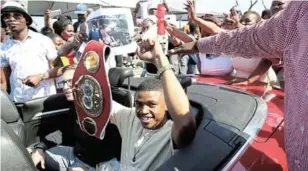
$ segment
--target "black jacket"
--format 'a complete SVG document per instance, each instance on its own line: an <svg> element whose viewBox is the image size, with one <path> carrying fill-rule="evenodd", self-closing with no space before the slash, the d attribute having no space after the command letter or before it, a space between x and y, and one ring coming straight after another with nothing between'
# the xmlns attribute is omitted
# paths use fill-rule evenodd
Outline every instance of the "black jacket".
<svg viewBox="0 0 308 171"><path fill-rule="evenodd" d="M109 123L106 128L105 136L103 140L100 140L94 137L90 136L86 133L81 130L78 124L77 119L76 110L73 104L70 110L72 115L74 115L75 124L73 125L74 133L73 137L70 132L62 132L63 139L68 137L73 138L75 143L74 148L74 155L82 161L90 166L95 167L96 164L116 158L120 161L121 145L121 138L117 128L115 125ZM48 140L44 138L39 144L35 145L35 148L39 148L44 150L48 150L48 149L56 146L57 144ZM71 130L73 129L68 129Z"/></svg>

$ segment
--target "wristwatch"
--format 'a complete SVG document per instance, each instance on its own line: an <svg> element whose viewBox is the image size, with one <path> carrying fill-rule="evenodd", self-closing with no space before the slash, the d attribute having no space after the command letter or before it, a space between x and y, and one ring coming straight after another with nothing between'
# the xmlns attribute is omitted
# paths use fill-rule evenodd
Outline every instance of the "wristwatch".
<svg viewBox="0 0 308 171"><path fill-rule="evenodd" d="M173 66L169 64L170 65L166 65L159 68L157 74L157 78L160 79L160 78L164 72L168 70L173 69Z"/></svg>

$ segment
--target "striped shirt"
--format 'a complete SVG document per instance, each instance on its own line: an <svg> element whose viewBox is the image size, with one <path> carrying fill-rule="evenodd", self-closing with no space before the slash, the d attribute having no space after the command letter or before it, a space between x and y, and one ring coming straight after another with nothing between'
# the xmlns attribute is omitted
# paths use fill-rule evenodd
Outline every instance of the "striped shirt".
<svg viewBox="0 0 308 171"><path fill-rule="evenodd" d="M285 120L286 124L285 135L285 144L287 155L289 170L308 171L308 1L291 1L284 10L278 13L270 19L255 25L231 31L225 31L211 37L204 38L198 41L198 45L199 51L203 53L220 54L231 56L239 56L247 58L257 57L262 58L278 59L284 57L285 79Z"/></svg>

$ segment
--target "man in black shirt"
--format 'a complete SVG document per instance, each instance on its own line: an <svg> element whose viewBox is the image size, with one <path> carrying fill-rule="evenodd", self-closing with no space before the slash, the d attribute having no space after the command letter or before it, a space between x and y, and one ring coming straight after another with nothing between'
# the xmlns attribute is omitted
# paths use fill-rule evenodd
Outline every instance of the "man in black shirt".
<svg viewBox="0 0 308 171"><path fill-rule="evenodd" d="M112 124L108 124L106 130L104 139L100 140L94 137L90 136L86 133L81 130L77 122L77 116L75 108L73 102L70 109L71 113L76 120L73 125L64 125L67 127L73 126L74 133L68 132L62 132L62 138L73 138L75 143L74 147L62 146L54 142L50 141L45 138L38 144L34 146L34 150L32 154L32 159L35 165L37 165L40 163L41 168L45 169L60 170L68 170L69 168L80 167L95 168L96 164L116 158L119 160L120 156L121 148L121 139L119 134L113 133L116 126ZM68 101L73 101L74 99L71 86L74 73L76 66L70 66L64 69L63 79L62 83L64 92Z"/></svg>

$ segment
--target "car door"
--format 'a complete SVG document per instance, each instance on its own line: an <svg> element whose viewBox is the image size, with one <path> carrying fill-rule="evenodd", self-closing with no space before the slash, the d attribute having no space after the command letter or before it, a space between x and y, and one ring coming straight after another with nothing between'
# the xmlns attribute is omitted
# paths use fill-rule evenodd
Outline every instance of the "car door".
<svg viewBox="0 0 308 171"><path fill-rule="evenodd" d="M73 135L73 124L75 121L75 117L70 110L72 103L67 101L64 94L56 94L50 96L31 100L24 103L20 103L16 104L19 113L24 123L26 132L26 146L39 142L43 138L47 135L55 131L59 130L62 132L72 132L71 135ZM60 142L65 139L66 141L61 143L63 145L71 145L73 142L73 138L64 137L60 139ZM69 135L68 133L64 135Z"/></svg>

